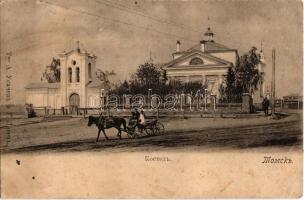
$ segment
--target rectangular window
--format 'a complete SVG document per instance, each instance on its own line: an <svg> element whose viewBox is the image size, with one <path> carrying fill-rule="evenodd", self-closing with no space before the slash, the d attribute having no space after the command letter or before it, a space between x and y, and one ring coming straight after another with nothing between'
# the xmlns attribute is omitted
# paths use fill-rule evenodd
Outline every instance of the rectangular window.
<svg viewBox="0 0 304 200"><path fill-rule="evenodd" d="M76 82L80 82L80 69L78 66L76 69Z"/></svg>
<svg viewBox="0 0 304 200"><path fill-rule="evenodd" d="M72 80L72 68L69 67L68 70L68 80L71 84Z"/></svg>
<svg viewBox="0 0 304 200"><path fill-rule="evenodd" d="M92 78L92 74L91 63L89 63L88 66L88 75L90 79Z"/></svg>

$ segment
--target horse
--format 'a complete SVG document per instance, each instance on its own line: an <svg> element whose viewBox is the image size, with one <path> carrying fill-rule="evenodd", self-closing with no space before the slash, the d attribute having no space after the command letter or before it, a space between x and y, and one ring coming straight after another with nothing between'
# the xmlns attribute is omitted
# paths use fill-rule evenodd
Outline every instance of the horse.
<svg viewBox="0 0 304 200"><path fill-rule="evenodd" d="M99 117L89 116L88 121L88 126L90 126L93 124L95 124L98 128L98 133L97 137L96 142L98 142L100 134L101 130L102 131L104 135L106 140L110 139L106 136L105 129L114 128L115 128L119 131L118 132L117 136L121 139L121 125L123 125L124 130L126 133L126 121L124 118L118 117L110 117L111 120L107 119L104 117L103 116Z"/></svg>

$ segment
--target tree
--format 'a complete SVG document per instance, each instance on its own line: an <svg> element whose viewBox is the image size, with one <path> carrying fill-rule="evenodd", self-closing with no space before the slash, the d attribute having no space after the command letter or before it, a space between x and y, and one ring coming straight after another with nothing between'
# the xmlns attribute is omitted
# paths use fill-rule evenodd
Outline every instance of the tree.
<svg viewBox="0 0 304 200"><path fill-rule="evenodd" d="M43 72L41 80L45 80L49 83L53 83L60 82L60 59L53 58L50 65L47 65L45 71Z"/></svg>
<svg viewBox="0 0 304 200"><path fill-rule="evenodd" d="M223 102L227 99L226 91L226 88L224 84L222 82L219 87L219 92L220 96L219 99L222 103Z"/></svg>
<svg viewBox="0 0 304 200"><path fill-rule="evenodd" d="M125 94L130 94L130 83L129 85L128 81L125 80L122 84L121 82L115 85L115 88L110 91L111 94L116 94L120 96L124 95Z"/></svg>
<svg viewBox="0 0 304 200"><path fill-rule="evenodd" d="M184 93L194 93L198 91L199 89L202 93L207 87L207 86L203 84L202 83L197 81L193 82L189 81L191 82L188 82L184 83L183 90Z"/></svg>
<svg viewBox="0 0 304 200"><path fill-rule="evenodd" d="M219 91L221 95L221 100L229 102L236 102L241 101L241 95L244 93L248 93L252 94L257 88L259 81L263 78L257 67L260 62L260 55L256 52L257 48L253 46L249 51L249 52L241 56L240 59L237 59L236 66L228 69L225 81L225 84L220 85Z"/></svg>
<svg viewBox="0 0 304 200"><path fill-rule="evenodd" d="M147 93L147 89L148 91L147 87L142 87L142 84L135 79L134 79L130 81L130 94L134 94L132 95L139 94L143 94Z"/></svg>
<svg viewBox="0 0 304 200"><path fill-rule="evenodd" d="M166 85L166 80L164 71L159 67L158 67L152 63L145 63L140 65L139 64L138 68L135 73L131 75L131 77L130 81L126 81L118 83L116 86L111 92L119 95L126 94L133 94L131 95L140 94L147 94L150 88L154 94L158 94L160 95L164 94L168 91L168 87Z"/></svg>
<svg viewBox="0 0 304 200"><path fill-rule="evenodd" d="M110 80L110 77L117 75L116 74L113 70L111 71L102 71L101 69L97 69L96 72L96 78L102 82L104 83L105 87L106 90L110 90L113 86L113 85Z"/></svg>
<svg viewBox="0 0 304 200"><path fill-rule="evenodd" d="M136 73L131 76L130 87L130 92L135 93L139 93L146 94L150 88L153 92L157 93L161 93L163 88L161 87L165 85L165 81L162 77L163 74L161 69L156 67L153 63L145 63L140 65L139 66L136 72Z"/></svg>
<svg viewBox="0 0 304 200"><path fill-rule="evenodd" d="M183 83L179 80L175 80L173 79L172 81L171 79L167 85L168 86L164 88L166 88L166 94L173 93L173 94L176 93L174 94L178 93L182 93L183 91Z"/></svg>
<svg viewBox="0 0 304 200"><path fill-rule="evenodd" d="M226 94L228 95L233 94L233 93L235 89L235 81L236 81L235 77L235 73L232 68L231 66L228 70L225 82L226 82Z"/></svg>
<svg viewBox="0 0 304 200"><path fill-rule="evenodd" d="M139 82L143 85L151 86L155 84L160 82L161 72L160 70L155 67L153 63L146 63L141 65L140 65L137 70L135 75Z"/></svg>
<svg viewBox="0 0 304 200"><path fill-rule="evenodd" d="M239 62L237 66L236 67L236 83L240 88L240 85L242 89L242 93L248 93L252 94L257 88L259 81L262 77L259 71L258 70L257 66L260 62L260 55L256 52L257 48L256 47L252 47L247 54L245 54L241 57Z"/></svg>
<svg viewBox="0 0 304 200"><path fill-rule="evenodd" d="M152 89L153 94L157 94L163 96L168 94L189 93L195 93L199 90L203 92L206 86L199 82L192 82L184 83L179 80L170 80L167 84L166 81L167 79L166 74L163 69L157 67L152 63L144 63L146 64L139 65L137 71L131 75L131 79L129 82L125 81L116 86L116 88L111 92L119 95L126 94L133 94L131 95L140 94L148 94L149 89Z"/></svg>

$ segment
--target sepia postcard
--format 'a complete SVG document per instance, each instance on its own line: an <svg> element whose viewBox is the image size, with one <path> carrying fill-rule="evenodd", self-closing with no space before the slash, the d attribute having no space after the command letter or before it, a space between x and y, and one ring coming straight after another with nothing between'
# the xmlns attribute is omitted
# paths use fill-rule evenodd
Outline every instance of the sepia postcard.
<svg viewBox="0 0 304 200"><path fill-rule="evenodd" d="M1 76L0 129L0 194L2 198L169 198L300 198L303 194L303 3L297 0L214 0L9 0L0 0L0 52Z"/></svg>

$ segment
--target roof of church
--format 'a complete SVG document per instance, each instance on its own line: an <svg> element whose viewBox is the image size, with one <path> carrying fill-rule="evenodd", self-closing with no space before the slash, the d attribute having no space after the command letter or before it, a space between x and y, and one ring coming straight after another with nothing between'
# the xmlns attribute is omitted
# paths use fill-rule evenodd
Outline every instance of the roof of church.
<svg viewBox="0 0 304 200"><path fill-rule="evenodd" d="M161 69L167 64L165 63L155 63L154 66L159 69Z"/></svg>
<svg viewBox="0 0 304 200"><path fill-rule="evenodd" d="M203 41L205 45L205 52L209 52L220 51L234 51L237 49L232 49L221 44L217 43L213 41ZM201 50L201 44L199 44L201 43L197 44L185 51L186 52L188 52L194 49L199 50Z"/></svg>
<svg viewBox="0 0 304 200"><path fill-rule="evenodd" d="M102 82L98 80L96 80L89 82L87 85L88 87L93 88L104 88L105 84Z"/></svg>
<svg viewBox="0 0 304 200"><path fill-rule="evenodd" d="M38 82L34 83L31 83L29 84L24 88L29 89L37 89L42 88L55 89L60 88L60 84L59 82L57 83ZM102 88L104 87L104 83L98 80L94 80L96 81L92 81L87 84L88 87L93 88Z"/></svg>
<svg viewBox="0 0 304 200"><path fill-rule="evenodd" d="M59 53L59 56L67 56L75 52L80 54L81 55L85 55L93 58L97 58L97 56L93 54L89 53L85 50L78 49L74 49L67 52L65 50L63 53Z"/></svg>
<svg viewBox="0 0 304 200"><path fill-rule="evenodd" d="M34 89L45 88L56 89L60 87L60 83L53 83L41 82L37 82L35 83L31 83L29 84L24 88L29 89Z"/></svg>
<svg viewBox="0 0 304 200"><path fill-rule="evenodd" d="M204 49L204 53L212 53L221 52L234 51L238 51L235 49L233 49L225 46L221 44L217 43L213 41L200 41L203 42L205 46ZM194 50L201 51L201 43L199 43L184 51L175 52L172 54L180 54L184 55Z"/></svg>

